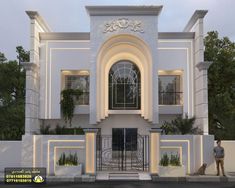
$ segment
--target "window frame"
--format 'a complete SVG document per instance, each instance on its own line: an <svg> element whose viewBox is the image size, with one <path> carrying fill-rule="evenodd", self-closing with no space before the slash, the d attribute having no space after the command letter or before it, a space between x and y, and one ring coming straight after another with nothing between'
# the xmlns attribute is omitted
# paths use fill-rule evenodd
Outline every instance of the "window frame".
<svg viewBox="0 0 235 188"><path fill-rule="evenodd" d="M140 110L141 108L141 73L138 66L133 62L129 60L124 59L119 61L118 61L112 65L109 71L108 78L109 76L108 87L108 91L109 93L108 98L109 104L108 106L109 110L120 110L118 111L127 110ZM127 73L132 73L133 78L132 82L134 79L136 82L129 83L125 80L124 82L121 77L114 77L112 76L116 76L116 72L118 72L122 70L124 74L128 71L130 71ZM136 91L136 95L131 102L126 101L127 97L125 96L127 90L128 92L128 86L133 86L137 88ZM123 102L118 102L118 93L123 95ZM123 94L117 92L118 87L120 87L120 86L124 88L123 90ZM131 64L131 67L129 67L129 64ZM137 106L132 106L134 104ZM134 65L134 70L133 68Z"/></svg>
<svg viewBox="0 0 235 188"><path fill-rule="evenodd" d="M159 99L158 101L159 105L169 105L167 106L176 105L183 105L183 87L182 74L176 74L171 73L167 74L159 74L158 77L158 91ZM161 76L162 77L178 77L179 79L179 88L180 88L178 92L177 90L178 86L176 85L175 86L175 91L170 92L170 91L168 92L164 91L160 91L160 89L159 84ZM174 103L173 101L170 105L169 103L171 102L163 102L165 101L160 99L163 98L163 99L165 98L160 96L163 94L164 96L164 94L169 95L169 94L173 94L172 96ZM176 84L178 83L174 83Z"/></svg>
<svg viewBox="0 0 235 188"><path fill-rule="evenodd" d="M82 95L79 96L79 100L75 99L74 98L75 102L75 105L84 106L88 106L90 103L89 94L90 96L90 75L88 74L79 74L73 73L73 72L72 70L70 74L63 74L63 88L66 89L71 89L73 88L68 88L67 85L67 81L68 77L88 77L88 89L85 90L87 91L81 90L82 91ZM82 99L82 103L78 103L81 101Z"/></svg>

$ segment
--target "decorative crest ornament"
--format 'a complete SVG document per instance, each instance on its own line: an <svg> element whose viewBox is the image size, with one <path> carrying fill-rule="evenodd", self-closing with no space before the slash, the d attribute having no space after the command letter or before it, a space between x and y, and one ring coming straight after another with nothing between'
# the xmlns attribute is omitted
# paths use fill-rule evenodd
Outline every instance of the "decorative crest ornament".
<svg viewBox="0 0 235 188"><path fill-rule="evenodd" d="M137 20L130 20L126 18L119 18L121 19L114 20L110 22L108 22L104 25L105 27L103 32L105 33L110 32L114 32L114 31L127 29L129 27L131 31L143 33L144 31L142 27L142 22Z"/></svg>

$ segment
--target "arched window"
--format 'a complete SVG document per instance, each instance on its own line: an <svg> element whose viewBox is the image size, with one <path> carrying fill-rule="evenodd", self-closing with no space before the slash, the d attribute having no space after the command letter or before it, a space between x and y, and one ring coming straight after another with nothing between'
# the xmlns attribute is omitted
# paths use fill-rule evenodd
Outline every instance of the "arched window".
<svg viewBox="0 0 235 188"><path fill-rule="evenodd" d="M138 68L135 64L130 61L126 60L121 60L113 65L110 70L109 73L109 109L112 110L136 110L140 109L141 103L141 94L141 79L140 72Z"/></svg>

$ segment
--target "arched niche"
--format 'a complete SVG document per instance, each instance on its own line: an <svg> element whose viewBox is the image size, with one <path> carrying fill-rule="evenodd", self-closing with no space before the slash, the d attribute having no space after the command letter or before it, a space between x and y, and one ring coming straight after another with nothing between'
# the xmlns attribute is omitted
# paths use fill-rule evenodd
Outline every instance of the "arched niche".
<svg viewBox="0 0 235 188"><path fill-rule="evenodd" d="M150 121L152 121L152 86L151 88L152 82L152 61L151 54L149 48L145 42L138 37L132 35L123 34L117 35L111 37L103 43L98 53L97 58L96 72L97 78L96 82L97 86L97 94L96 92L97 102L97 122L104 118L108 117L109 113L108 102L109 97L108 92L108 79L109 71L113 64L119 61L124 60L128 60L135 63L138 67L141 73L141 97L142 99L140 112L141 116Z"/></svg>

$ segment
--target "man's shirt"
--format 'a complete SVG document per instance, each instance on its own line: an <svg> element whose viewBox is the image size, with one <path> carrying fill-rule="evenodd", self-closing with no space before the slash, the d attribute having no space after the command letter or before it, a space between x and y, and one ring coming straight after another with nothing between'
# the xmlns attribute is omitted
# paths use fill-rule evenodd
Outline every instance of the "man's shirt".
<svg viewBox="0 0 235 188"><path fill-rule="evenodd" d="M214 152L215 158L224 158L224 148L220 146L217 146L214 148Z"/></svg>

